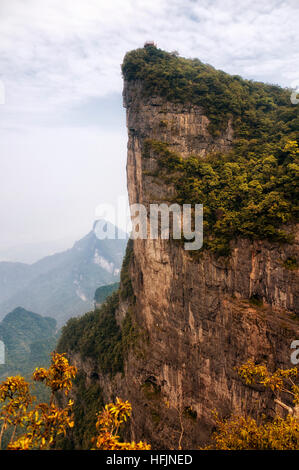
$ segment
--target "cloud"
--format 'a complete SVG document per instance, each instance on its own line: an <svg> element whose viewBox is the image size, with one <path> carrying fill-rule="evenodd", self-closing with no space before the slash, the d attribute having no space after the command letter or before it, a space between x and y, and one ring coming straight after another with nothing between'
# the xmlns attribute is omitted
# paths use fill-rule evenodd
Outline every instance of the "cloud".
<svg viewBox="0 0 299 470"><path fill-rule="evenodd" d="M124 128L117 131L75 127L51 128L35 128L9 132L0 130L1 147L0 198L0 218L1 222L0 245L16 245L24 243L53 240L66 237L75 238L82 236L90 231L94 220L96 207L102 202L116 205L118 196L126 194L125 162L126 158L126 133Z"/></svg>
<svg viewBox="0 0 299 470"><path fill-rule="evenodd" d="M143 45L146 40L154 40L163 50L176 50L185 57L196 57L220 69L249 78L287 85L299 79L298 24L299 5L297 0L80 0L0 0L0 78L5 86L6 103L0 106L1 168L0 179L0 214L1 224L0 243L15 244L25 241L54 239L87 232L92 224L96 205L103 202L115 202L118 195L126 192L125 165L126 134L124 111L121 107L122 82L120 65L126 52Z"/></svg>
<svg viewBox="0 0 299 470"><path fill-rule="evenodd" d="M299 6L297 1L287 1L270 0L266 2L244 0L237 2L230 0L109 0L42 0L1 0L0 19L0 77L6 86L7 112L52 113L58 108L72 106L94 97L98 98L121 92L122 87L120 65L126 51L143 45L145 40L154 39L160 47L170 50L178 50L183 56L196 57L226 71L257 79L287 85L297 78L298 72L299 55L297 47L299 36L297 22Z"/></svg>

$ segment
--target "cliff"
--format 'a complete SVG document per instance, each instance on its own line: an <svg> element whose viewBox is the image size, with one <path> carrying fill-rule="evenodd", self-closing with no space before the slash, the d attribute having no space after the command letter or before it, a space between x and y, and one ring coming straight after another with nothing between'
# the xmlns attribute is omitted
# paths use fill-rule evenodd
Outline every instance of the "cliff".
<svg viewBox="0 0 299 470"><path fill-rule="evenodd" d="M74 392L82 403L76 408L77 420L81 416L81 426L91 426L82 416L82 407L88 413L91 404L86 398L89 389L96 387L101 404L119 395L133 404L133 418L127 432L131 438L148 440L154 449L176 448L183 427L182 447L195 449L208 441L214 425L212 412L215 408L223 418L238 413L272 416L281 410L274 408L272 395L259 388L245 386L235 368L250 359L266 363L270 369L290 368L291 342L298 337L298 241L294 216L285 219L283 240L274 233L283 224L277 214L277 220L272 215L270 232L268 219L256 235L248 236L244 228L249 222L233 226L227 248L227 232L219 230L219 217L214 220L211 215L206 237L210 242L197 254L185 251L182 244L173 240L136 240L129 242L121 276L121 286L116 300L106 308L114 323L100 352L112 366L104 368L99 355L91 353L92 344L102 340L104 330L96 330L87 337L87 320L66 327L59 346L60 350L66 350L80 372L80 384ZM242 114L231 111L216 117L211 106L189 96L183 99L168 95L168 89L150 84L137 67L135 59L151 52L138 52L126 59L124 65L124 105L127 111L128 143L127 177L130 203L152 203L182 201L180 190L185 182L182 166L193 156L200 162L208 162L215 167L218 155L231 155L242 138ZM166 152L168 158L176 155L180 164L180 171L175 167L172 179L170 167L160 166ZM86 444L88 432L72 437L74 446L81 447ZM167 68L165 74L171 89L173 77ZM246 130L255 128L249 123L243 108ZM204 73L224 74L206 66ZM160 60L177 61L181 59L170 55ZM256 136L251 135L250 146L258 144ZM268 94L269 87L256 86ZM277 143L273 131L272 150ZM221 209L226 214L226 207L221 203ZM202 63L195 63L202 70ZM267 106L262 112L267 115Z"/></svg>

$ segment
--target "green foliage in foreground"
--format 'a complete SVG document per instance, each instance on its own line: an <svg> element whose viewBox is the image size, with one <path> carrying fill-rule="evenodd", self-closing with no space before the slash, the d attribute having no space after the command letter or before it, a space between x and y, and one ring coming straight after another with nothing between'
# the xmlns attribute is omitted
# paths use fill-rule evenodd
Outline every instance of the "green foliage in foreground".
<svg viewBox="0 0 299 470"><path fill-rule="evenodd" d="M243 79L239 76L233 76L218 70L196 59L186 59L154 47L147 47L131 51L125 55L122 67L124 78L128 81L141 81L144 96L160 95L168 101L202 106L211 123L210 128L211 133L217 134L227 126L228 119L232 117L236 138L249 140L256 139L260 142L278 142L283 136L288 135L293 139L299 139L299 106L292 105L290 101L290 90L285 89L275 86Z"/></svg>
<svg viewBox="0 0 299 470"><path fill-rule="evenodd" d="M99 309L88 313L79 318L70 319L62 330L62 334L57 347L58 352L65 351L79 352L83 359L88 358L95 359L100 369L104 373L109 373L113 374L123 370L123 360L121 342L121 332L115 318L115 311L118 305L119 294L115 291Z"/></svg>
<svg viewBox="0 0 299 470"><path fill-rule="evenodd" d="M70 319L67 324L63 327L62 332L57 348L57 352L68 351L72 354L78 352L83 359L89 358L94 360L98 367L98 371L104 374L109 374L113 375L123 371L123 364L124 358L128 350L134 346L138 333L135 323L133 323L130 312L128 312L120 329L116 321L115 314L119 301L119 291L113 293L99 309L93 312L89 312L79 318Z"/></svg>
<svg viewBox="0 0 299 470"><path fill-rule="evenodd" d="M152 156L157 158L160 171L155 175L175 185L176 195L174 202L181 204L188 203L192 205L202 203L204 207L204 233L205 247L221 255L227 255L229 251L229 243L232 238L239 237L254 239L267 239L280 242L290 242L293 238L280 226L295 223L298 219L298 203L299 149L296 141L288 141L285 145L275 144L268 144L260 147L259 153L251 152L247 153L242 146L234 148L228 155L212 155L203 160L194 156L184 159L179 155L172 151L166 143L148 140L144 144L144 158Z"/></svg>
<svg viewBox="0 0 299 470"><path fill-rule="evenodd" d="M64 450L71 450L75 449L86 450L90 450L91 440L95 433L97 417L97 414L104 405L102 390L98 382L93 381L87 385L85 372L80 371L74 380L74 385L78 399L76 399L73 406L74 420L74 428L68 432L66 436L60 440L58 447Z"/></svg>

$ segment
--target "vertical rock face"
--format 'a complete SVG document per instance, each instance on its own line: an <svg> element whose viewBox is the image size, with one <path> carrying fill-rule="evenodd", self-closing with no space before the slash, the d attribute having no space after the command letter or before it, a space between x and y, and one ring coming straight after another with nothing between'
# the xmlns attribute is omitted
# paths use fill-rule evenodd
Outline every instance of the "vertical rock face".
<svg viewBox="0 0 299 470"><path fill-rule="evenodd" d="M121 278L120 298L116 318L122 330L122 339L127 345L123 365L124 371L113 376L103 375L100 365L94 360L83 360L80 354L73 354L73 358L80 370L85 374L87 388L96 380L102 390L104 402L118 395L132 403L133 413L129 432L132 439L147 439L155 449L177 448L180 438L182 447L195 449L208 441L214 425L212 411L217 410L222 417L245 412L256 417L262 413L271 416L280 411L273 408L273 396L257 387L245 386L235 369L249 359L266 363L271 370L292 367L290 343L298 337L298 270L285 268L286 259L298 257L298 239L290 245L240 239L231 242L231 254L227 259L217 258L210 252L205 250L195 259L178 242L160 239L135 240L125 262L126 267ZM180 153L185 158L193 153L204 159L207 153L215 151L225 152L229 150L234 138L233 122L229 120L226 129L213 137L209 132L209 120L200 106L169 103L161 97L143 97L141 84L137 80L124 83L124 104L127 111L128 145L127 178L130 204L135 203L172 202L175 189L155 177L159 169L156 156L145 155L144 144L149 139L167 143L170 148Z"/></svg>
<svg viewBox="0 0 299 470"><path fill-rule="evenodd" d="M128 188L130 204L151 202L165 198L169 192L169 187L159 188L150 176L145 176L143 172L156 170L157 164L152 158L142 160L142 147L145 139L153 139L166 142L171 145L173 150L186 157L193 153L204 157L208 152L217 151L227 151L232 143L233 131L230 120L225 131L216 138L210 135L208 129L209 121L201 108L197 106L169 103L159 96L148 99L143 98L141 82L125 82L123 95L124 99L124 105L127 109L128 147L127 174L128 180Z"/></svg>
<svg viewBox="0 0 299 470"><path fill-rule="evenodd" d="M149 440L155 448L176 447L181 430L179 422L182 415L184 431L182 443L184 448L195 448L207 440L213 426L212 410L217 409L222 416L252 410L257 414L276 412L271 407L271 396L258 389L244 387L234 368L249 359L266 362L270 368L290 367L290 343L298 334L298 324L293 313L298 312L297 271L285 269L283 261L298 254L298 239L294 244L281 246L267 242L242 240L232 243L230 258L222 262L208 252L204 252L200 260L196 262L181 246L167 240L135 240L129 270L135 298L133 313L137 328L146 333L146 341L139 342L138 347L131 351L125 363L125 373L119 388L134 405L134 417L132 428L133 437L143 437ZM156 158L144 158L143 151L145 138L166 142L184 157L193 153L205 158L207 151L228 151L233 138L233 129L230 121L225 131L215 139L208 132L209 121L200 107L170 104L159 98L143 98L138 82L125 83L124 94L129 138L127 172L130 203L164 202L171 199L173 189L157 184L152 174L157 168ZM259 298L262 305L253 305L252 298Z"/></svg>

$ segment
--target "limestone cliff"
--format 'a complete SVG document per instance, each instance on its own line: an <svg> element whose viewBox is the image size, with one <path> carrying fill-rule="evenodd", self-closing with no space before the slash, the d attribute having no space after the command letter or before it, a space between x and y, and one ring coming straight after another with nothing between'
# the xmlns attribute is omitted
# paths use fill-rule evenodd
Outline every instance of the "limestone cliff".
<svg viewBox="0 0 299 470"><path fill-rule="evenodd" d="M218 257L209 250L203 250L201 256L195 257L186 252L181 244L170 240L135 240L130 246L123 271L119 300L115 315L123 337L123 369L110 374L103 373L96 359L86 358L69 348L70 355L83 374L86 389L96 382L100 386L103 402L119 395L133 404L133 416L129 432L133 439L147 439L154 448L176 448L183 425L182 447L195 449L207 441L213 428L212 410L216 409L222 417L235 413L249 413L255 417L263 413L272 416L275 412L272 396L259 388L245 386L234 369L249 359L267 363L270 369L290 367L290 343L298 337L298 269L287 269L285 260L298 258L298 237L290 244L261 240L252 240L239 237L230 242L230 257ZM233 142L235 133L233 118L229 118L217 136L210 132L210 119L201 105L172 102L158 95L145 96L141 80L131 80L124 83L124 105L127 111L128 145L127 177L130 203L172 202L176 192L171 184L163 184L159 178L158 154L144 155L144 144L149 139L165 143L185 159L192 153L202 160L211 152L229 152Z"/></svg>

